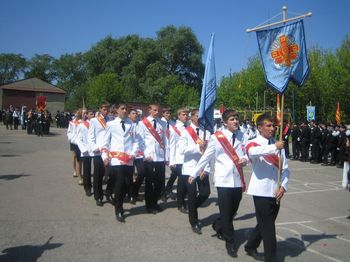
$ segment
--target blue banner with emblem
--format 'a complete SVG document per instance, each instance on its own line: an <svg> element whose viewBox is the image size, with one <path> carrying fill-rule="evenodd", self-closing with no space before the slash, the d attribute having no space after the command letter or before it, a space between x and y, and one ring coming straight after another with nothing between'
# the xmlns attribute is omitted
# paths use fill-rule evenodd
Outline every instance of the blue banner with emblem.
<svg viewBox="0 0 350 262"><path fill-rule="evenodd" d="M257 38L262 62L265 74L266 81L272 89L281 94L282 94L286 91L289 81L292 81L299 86L303 85L310 71L305 40L303 19L296 22L288 24L284 26L271 29L257 31Z"/></svg>
<svg viewBox="0 0 350 262"><path fill-rule="evenodd" d="M216 79L216 74L214 52L214 34L212 34L207 58L206 62L205 71L202 88L200 104L199 113L199 125L205 129L213 133L214 129L214 108L216 100L216 92L217 88Z"/></svg>
<svg viewBox="0 0 350 262"><path fill-rule="evenodd" d="M316 117L315 106L309 106L305 107L307 108L307 121L310 122L312 120L316 120Z"/></svg>

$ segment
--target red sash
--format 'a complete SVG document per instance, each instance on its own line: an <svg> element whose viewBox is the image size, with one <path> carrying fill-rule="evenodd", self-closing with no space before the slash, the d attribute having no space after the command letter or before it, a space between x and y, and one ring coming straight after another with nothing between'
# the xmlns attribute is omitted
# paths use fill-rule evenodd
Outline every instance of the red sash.
<svg viewBox="0 0 350 262"><path fill-rule="evenodd" d="M175 125L172 126L172 127L175 132L176 132L178 136L181 136L181 133Z"/></svg>
<svg viewBox="0 0 350 262"><path fill-rule="evenodd" d="M100 124L101 124L104 129L106 128L106 122L104 118L104 117L97 116L96 118Z"/></svg>
<svg viewBox="0 0 350 262"><path fill-rule="evenodd" d="M132 158L131 156L124 152L112 151L111 150L108 154L109 157L112 158L116 158L121 161L125 163L128 163Z"/></svg>
<svg viewBox="0 0 350 262"><path fill-rule="evenodd" d="M243 172L242 167L238 164L239 158L239 157L233 147L230 143L228 139L226 137L221 131L217 131L215 134L216 137L222 146L225 152L233 162L235 165L239 173L242 185L242 189L244 193L246 189L246 184L245 184Z"/></svg>
<svg viewBox="0 0 350 262"><path fill-rule="evenodd" d="M186 129L196 144L199 144L200 143L202 139L200 138L192 127L193 126L190 126L186 127Z"/></svg>
<svg viewBox="0 0 350 262"><path fill-rule="evenodd" d="M267 156L263 156L266 161L271 164L278 168L279 168L279 157L276 155L265 155ZM252 147L261 146L260 144L253 142L249 142L251 143L248 143L246 147L246 151L249 158L249 149Z"/></svg>
<svg viewBox="0 0 350 262"><path fill-rule="evenodd" d="M159 143L160 147L164 149L164 145L162 140L158 133L157 132L154 128L153 126L147 118L145 118L142 120L144 124L149 131L158 143Z"/></svg>
<svg viewBox="0 0 350 262"><path fill-rule="evenodd" d="M89 129L90 123L87 121L83 121L83 124L87 127L85 128Z"/></svg>

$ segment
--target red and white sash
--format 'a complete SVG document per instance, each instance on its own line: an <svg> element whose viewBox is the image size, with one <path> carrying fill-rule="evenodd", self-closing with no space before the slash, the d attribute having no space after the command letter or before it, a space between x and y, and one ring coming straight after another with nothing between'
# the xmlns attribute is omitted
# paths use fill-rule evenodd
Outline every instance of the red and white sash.
<svg viewBox="0 0 350 262"><path fill-rule="evenodd" d="M83 121L83 123L87 129L89 129L90 123L87 121Z"/></svg>
<svg viewBox="0 0 350 262"><path fill-rule="evenodd" d="M101 125L105 130L106 127L106 122L104 118L104 117L97 116L96 118Z"/></svg>
<svg viewBox="0 0 350 262"><path fill-rule="evenodd" d="M263 156L266 161L271 164L278 168L279 168L279 157L276 155L267 155ZM252 147L262 146L261 145L255 142L252 142L248 143L246 147L246 151L249 158L249 149Z"/></svg>
<svg viewBox="0 0 350 262"><path fill-rule="evenodd" d="M159 143L160 147L164 149L164 145L162 140L160 136L156 130L155 130L153 126L147 118L145 118L142 120L144 124L149 131L158 143Z"/></svg>
<svg viewBox="0 0 350 262"><path fill-rule="evenodd" d="M111 151L107 153L110 158L116 158L122 162L127 163L132 159L132 157L126 153L124 152L115 151Z"/></svg>
<svg viewBox="0 0 350 262"><path fill-rule="evenodd" d="M186 128L186 129L192 138L195 143L198 144L203 140L200 138L192 127L193 126L189 126L187 127Z"/></svg>
<svg viewBox="0 0 350 262"><path fill-rule="evenodd" d="M175 131L178 136L181 136L181 133L175 125L172 126L172 127L174 131Z"/></svg>
<svg viewBox="0 0 350 262"><path fill-rule="evenodd" d="M242 185L242 191L245 192L246 188L246 186L244 178L243 171L242 167L238 163L240 159L235 150L229 141L226 137L221 131L217 131L215 134L216 137L222 146L225 152L233 162L235 165L239 173Z"/></svg>

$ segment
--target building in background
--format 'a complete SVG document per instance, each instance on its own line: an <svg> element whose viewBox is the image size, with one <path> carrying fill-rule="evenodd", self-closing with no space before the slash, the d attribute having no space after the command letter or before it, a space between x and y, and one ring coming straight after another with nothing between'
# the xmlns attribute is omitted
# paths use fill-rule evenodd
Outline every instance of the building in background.
<svg viewBox="0 0 350 262"><path fill-rule="evenodd" d="M22 108L22 106L26 106L28 110L31 109L36 109L36 101L38 97L46 97L46 108L49 112L53 113L64 110L65 96L65 91L51 84L36 78L27 79L18 81L0 86L0 108L7 108L11 105L15 107Z"/></svg>

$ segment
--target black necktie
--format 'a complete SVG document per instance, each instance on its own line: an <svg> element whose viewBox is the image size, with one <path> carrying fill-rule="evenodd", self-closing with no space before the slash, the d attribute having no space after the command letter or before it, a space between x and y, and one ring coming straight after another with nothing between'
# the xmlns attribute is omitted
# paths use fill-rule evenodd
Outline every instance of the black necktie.
<svg viewBox="0 0 350 262"><path fill-rule="evenodd" d="M196 131L198 137L199 135L199 128L196 128Z"/></svg>
<svg viewBox="0 0 350 262"><path fill-rule="evenodd" d="M232 146L234 146L235 140L235 134L233 132L232 137Z"/></svg>
<svg viewBox="0 0 350 262"><path fill-rule="evenodd" d="M155 130L157 125L156 124L156 119L153 120L153 126Z"/></svg>
<svg viewBox="0 0 350 262"><path fill-rule="evenodd" d="M272 139L269 139L268 142L269 146L271 144L273 144L273 143Z"/></svg>
<svg viewBox="0 0 350 262"><path fill-rule="evenodd" d="M169 129L169 121L167 121L167 129Z"/></svg>
<svg viewBox="0 0 350 262"><path fill-rule="evenodd" d="M124 120L121 120L122 128L125 133L125 124Z"/></svg>

